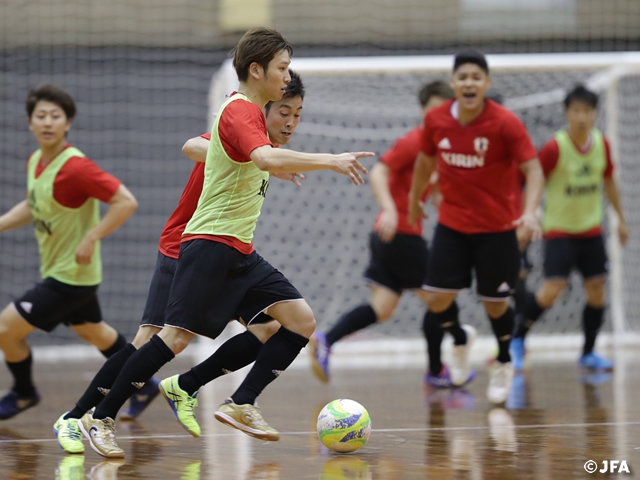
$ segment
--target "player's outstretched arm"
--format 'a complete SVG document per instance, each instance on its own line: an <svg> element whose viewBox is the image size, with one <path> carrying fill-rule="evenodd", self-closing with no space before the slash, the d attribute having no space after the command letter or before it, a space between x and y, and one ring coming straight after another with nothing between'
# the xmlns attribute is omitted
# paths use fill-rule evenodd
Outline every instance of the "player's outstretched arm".
<svg viewBox="0 0 640 480"><path fill-rule="evenodd" d="M254 149L250 155L251 159L257 167L272 174L304 172L329 169L349 177L356 186L365 183L361 175L367 173L366 168L357 160L361 158L374 156L373 152L350 152L337 155L329 154L311 154L282 149L276 149L267 145Z"/></svg>
<svg viewBox="0 0 640 480"><path fill-rule="evenodd" d="M604 179L604 191L607 199L618 215L618 232L620 244L624 246L627 242L629 237L629 231L623 211L621 201L619 189L617 183L613 177Z"/></svg>
<svg viewBox="0 0 640 480"><path fill-rule="evenodd" d="M102 239L119 228L135 211L138 205L136 198L133 195L122 183L108 203L109 207L104 216L95 227L88 232L80 243L76 251L76 263L85 265L90 264L95 247L96 242Z"/></svg>
<svg viewBox="0 0 640 480"><path fill-rule="evenodd" d="M182 148L182 153L188 158L196 162L205 162L210 141L200 136L189 139L186 141Z"/></svg>
<svg viewBox="0 0 640 480"><path fill-rule="evenodd" d="M409 198L408 221L410 225L416 225L420 218L427 218L420 201L421 198L430 181L432 175L436 168L436 158L428 156L421 151L414 165L414 169L411 187L409 194Z"/></svg>
<svg viewBox="0 0 640 480"><path fill-rule="evenodd" d="M544 176L542 168L538 159L534 158L520 164L520 168L525 177L525 187L524 210L522 216L514 222L514 225L522 227L524 239L534 241L542 237L542 233L540 224L536 215L536 211L539 205L544 187Z"/></svg>
<svg viewBox="0 0 640 480"><path fill-rule="evenodd" d="M27 200L26 199L17 204L10 210L0 217L0 232L12 230L31 223L33 220L32 214Z"/></svg>
<svg viewBox="0 0 640 480"><path fill-rule="evenodd" d="M395 236L398 224L398 215L396 206L391 194L389 184L390 169L385 163L379 162L374 165L371 171L370 178L370 182L373 194L377 202L382 209L382 213L374 228L380 238L383 242L391 242Z"/></svg>

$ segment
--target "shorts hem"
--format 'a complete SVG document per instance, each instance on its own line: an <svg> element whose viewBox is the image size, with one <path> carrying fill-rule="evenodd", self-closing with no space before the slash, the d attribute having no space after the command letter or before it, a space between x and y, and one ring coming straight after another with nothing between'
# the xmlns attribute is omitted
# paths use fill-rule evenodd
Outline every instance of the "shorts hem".
<svg viewBox="0 0 640 480"><path fill-rule="evenodd" d="M375 286L382 287L391 291L399 295L402 295L403 290L405 290L420 289L421 287L406 288L398 289L391 287L380 282L372 279L368 277L364 277L364 282L366 286L370 287Z"/></svg>
<svg viewBox="0 0 640 480"><path fill-rule="evenodd" d="M478 294L478 297L482 300L490 302L501 302L508 301L508 300L511 295L510 295L503 297L494 297L486 296Z"/></svg>
<svg viewBox="0 0 640 480"><path fill-rule="evenodd" d="M305 300L302 296L301 298L291 299L280 300L273 303L269 305L255 314L248 322L244 322L246 327L250 326L253 321L262 313L266 313L267 310L273 306L278 304L281 303L297 301ZM277 321L278 320L274 318L274 320L276 320Z"/></svg>
<svg viewBox="0 0 640 480"><path fill-rule="evenodd" d="M175 325L168 324L164 323L166 324L164 326L172 328L176 328L182 330L183 330L194 335L201 336L207 336L190 330L184 327Z"/></svg>
<svg viewBox="0 0 640 480"><path fill-rule="evenodd" d="M422 290L431 291L443 293L458 293L465 288L469 288L468 287L460 288L457 289L453 288L447 288L435 287L427 285L423 285L420 287L418 287Z"/></svg>

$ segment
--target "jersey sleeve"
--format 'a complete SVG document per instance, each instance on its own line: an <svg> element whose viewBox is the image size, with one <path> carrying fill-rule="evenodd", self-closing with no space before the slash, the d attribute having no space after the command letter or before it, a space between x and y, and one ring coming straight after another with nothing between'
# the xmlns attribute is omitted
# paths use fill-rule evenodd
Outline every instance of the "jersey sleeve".
<svg viewBox="0 0 640 480"><path fill-rule="evenodd" d="M537 153L525 126L523 122L512 113L506 120L503 130L503 135L511 158L518 164L523 163L536 157Z"/></svg>
<svg viewBox="0 0 640 480"><path fill-rule="evenodd" d="M433 115L430 115L431 112L429 112L425 115L421 135L421 141L420 148L422 152L426 155L430 157L434 157L437 153L437 149L436 145L433 140Z"/></svg>
<svg viewBox="0 0 640 480"><path fill-rule="evenodd" d="M90 198L95 198L103 202L109 202L121 184L120 180L103 170L89 158L83 157L72 157L65 164L58 173L54 185L54 198L61 204L70 208L77 208Z"/></svg>
<svg viewBox="0 0 640 480"><path fill-rule="evenodd" d="M210 141L211 139L211 133L205 133L201 135L200 136L200 137Z"/></svg>
<svg viewBox="0 0 640 480"><path fill-rule="evenodd" d="M237 100L230 103L223 111L218 126L218 130L221 141L228 155L234 160L238 162L249 162L251 152L257 148L267 145L272 145L267 135L266 121L262 112L257 105L251 103L243 100Z"/></svg>
<svg viewBox="0 0 640 480"><path fill-rule="evenodd" d="M604 178L611 178L613 175L615 167L612 159L610 146L609 142L606 137L603 138L605 147L606 165L605 170L603 174Z"/></svg>
<svg viewBox="0 0 640 480"><path fill-rule="evenodd" d="M389 150L384 153L380 159L381 162L388 166L391 171L396 172L404 169L414 164L419 150L414 146L406 136L397 140Z"/></svg>
<svg viewBox="0 0 640 480"><path fill-rule="evenodd" d="M552 138L544 145L540 151L538 156L545 178L547 178L555 168L557 164L559 157L559 146L555 138Z"/></svg>

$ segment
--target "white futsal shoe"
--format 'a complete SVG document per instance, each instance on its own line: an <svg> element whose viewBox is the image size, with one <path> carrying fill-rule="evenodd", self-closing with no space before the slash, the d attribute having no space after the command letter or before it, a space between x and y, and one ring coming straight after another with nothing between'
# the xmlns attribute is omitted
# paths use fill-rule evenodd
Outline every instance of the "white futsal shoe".
<svg viewBox="0 0 640 480"><path fill-rule="evenodd" d="M489 401L495 404L501 404L505 402L509 396L512 386L515 371L512 362L502 363L496 361L490 372L490 377L487 394Z"/></svg>
<svg viewBox="0 0 640 480"><path fill-rule="evenodd" d="M466 384L470 379L472 372L469 362L469 352L474 342L477 335L477 332L475 328L469 325L462 325L462 327L466 333L467 339L466 343L463 345L454 345L452 357L448 365L452 383L456 386L461 386Z"/></svg>

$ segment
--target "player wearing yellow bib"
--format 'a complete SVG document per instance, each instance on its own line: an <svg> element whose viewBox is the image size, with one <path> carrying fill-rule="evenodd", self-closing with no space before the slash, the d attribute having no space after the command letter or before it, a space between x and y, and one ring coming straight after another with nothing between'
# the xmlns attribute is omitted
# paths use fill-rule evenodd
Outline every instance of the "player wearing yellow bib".
<svg viewBox="0 0 640 480"><path fill-rule="evenodd" d="M544 211L543 228L545 241L544 282L536 294L528 294L524 306L524 318L517 326L511 346L515 370L522 370L525 352L524 339L527 332L544 311L551 307L566 287L568 275L573 268L577 268L583 277L586 300L582 318L585 340L582 355L578 361L582 368L611 370L614 363L593 353L597 334L603 322L605 289L608 262L602 231L603 209L603 192L619 217L618 237L623 246L628 240L628 231L615 178L608 143L602 132L594 128L598 98L596 94L579 85L568 93L564 101L568 129L559 130L540 152L540 159L546 178L546 199Z"/></svg>
<svg viewBox="0 0 640 480"><path fill-rule="evenodd" d="M0 345L8 367L14 378L12 390L0 400L0 419L7 419L37 404L40 398L33 384L31 371L32 357L26 338L35 328L49 333L60 323L68 325L83 339L97 347L106 357L110 357L126 344L126 340L115 329L103 322L96 292L102 280L102 267L100 251L100 240L121 226L137 207L136 199L119 180L103 171L80 151L67 143L66 136L76 112L76 107L70 95L59 87L50 85L30 91L26 104L29 125L39 145L39 149L30 156L27 166L27 198L0 217L0 232L33 223L40 253L40 272L43 280L5 308L0 315ZM100 220L99 201L110 204L107 213Z"/></svg>
<svg viewBox="0 0 640 480"><path fill-rule="evenodd" d="M119 409L139 384L144 382L185 348L196 334L216 338L236 312L249 310L266 313L281 323L281 328L261 347L253 367L240 387L215 413L217 419L253 436L266 440L278 440L279 434L263 420L255 400L262 390L287 368L306 344L315 327L315 318L308 304L286 278L254 251L251 240L269 184L269 173L293 173L327 169L346 175L357 185L364 183L361 174L367 172L357 159L374 155L369 152L330 154L308 154L273 148L268 136L263 111L266 104L281 98L290 79L288 69L293 47L275 30L258 27L246 32L234 50L234 66L240 82L239 90L224 103L216 118L206 159L204 185L195 213L185 228L176 271L169 298L164 328L128 359L111 390L92 415L87 413L80 421L80 427L95 451L104 456L123 456L122 450L117 446L111 425ZM165 392L176 404L195 403L180 391ZM248 325L253 321L245 316Z"/></svg>

